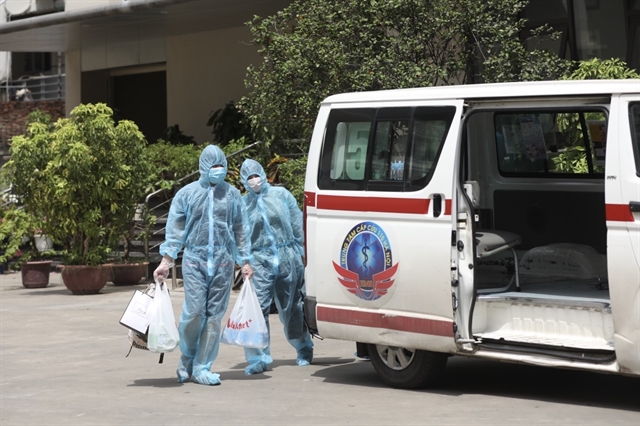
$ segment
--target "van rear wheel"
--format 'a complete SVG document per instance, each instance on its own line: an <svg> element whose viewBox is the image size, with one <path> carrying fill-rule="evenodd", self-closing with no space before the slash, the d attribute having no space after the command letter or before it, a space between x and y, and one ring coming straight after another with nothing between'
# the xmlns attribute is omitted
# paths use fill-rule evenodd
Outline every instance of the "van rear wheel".
<svg viewBox="0 0 640 426"><path fill-rule="evenodd" d="M370 358L377 373L383 382L392 387L406 389L415 389L422 388L430 384L441 374L445 367L447 360L447 355L442 353L410 349L392 346L369 344L368 349Z"/></svg>

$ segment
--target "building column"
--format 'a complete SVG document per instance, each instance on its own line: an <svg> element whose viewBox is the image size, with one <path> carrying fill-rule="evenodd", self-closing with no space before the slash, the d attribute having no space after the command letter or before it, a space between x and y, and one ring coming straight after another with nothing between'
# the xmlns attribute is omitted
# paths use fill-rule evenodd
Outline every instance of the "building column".
<svg viewBox="0 0 640 426"><path fill-rule="evenodd" d="M66 114L68 117L72 109L81 104L81 77L82 73L81 64L81 50L72 50L65 53L65 100Z"/></svg>
<svg viewBox="0 0 640 426"><path fill-rule="evenodd" d="M67 40L65 52L65 100L66 116L69 116L72 110L81 103L82 58L81 27L78 23L68 26L67 35Z"/></svg>

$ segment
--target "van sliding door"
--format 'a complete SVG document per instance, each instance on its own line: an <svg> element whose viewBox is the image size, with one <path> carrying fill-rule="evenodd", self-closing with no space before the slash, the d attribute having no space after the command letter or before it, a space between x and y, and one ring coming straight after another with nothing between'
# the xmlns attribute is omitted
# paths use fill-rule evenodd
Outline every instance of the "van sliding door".
<svg viewBox="0 0 640 426"><path fill-rule="evenodd" d="M309 295L316 297L318 330L322 336L406 348L454 352L451 294L451 251L453 179L455 157L462 110L462 101L395 102L393 108L382 102L335 108L330 111L317 167L317 181L311 182L308 173L305 189L314 202L307 205L308 251L307 286ZM310 154L310 167L315 167Z"/></svg>

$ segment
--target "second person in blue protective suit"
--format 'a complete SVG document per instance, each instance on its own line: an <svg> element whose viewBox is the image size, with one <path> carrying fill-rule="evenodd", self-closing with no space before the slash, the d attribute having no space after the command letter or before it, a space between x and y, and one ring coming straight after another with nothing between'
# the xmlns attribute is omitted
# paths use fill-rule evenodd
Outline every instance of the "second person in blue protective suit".
<svg viewBox="0 0 640 426"><path fill-rule="evenodd" d="M249 263L251 259L248 221L240 192L224 180L227 173L227 163L225 155L218 147L210 145L203 150L199 162L200 179L189 184L178 191L171 205L166 228L166 240L160 247L160 253L165 257L154 273L155 280L160 283L168 277L170 267L184 246L182 265L185 297L179 322L180 349L182 353L177 370L178 381L185 382L192 377L196 383L211 385L220 384L219 375L209 371L218 353L223 318L228 306L235 264L243 265L242 274L249 278L253 272Z"/></svg>
<svg viewBox="0 0 640 426"><path fill-rule="evenodd" d="M249 218L250 234L253 258L254 277L252 278L268 328L270 305L275 300L287 340L297 350L297 364L301 366L309 365L313 356L313 344L304 320L302 300L302 288L304 283L303 244L303 233L302 214L292 194L284 188L272 186L267 182L265 173L260 163L247 158L241 168L241 181L248 192L243 197ZM272 361L269 344L265 349L245 349L245 357L249 364L245 369L247 375L263 372Z"/></svg>

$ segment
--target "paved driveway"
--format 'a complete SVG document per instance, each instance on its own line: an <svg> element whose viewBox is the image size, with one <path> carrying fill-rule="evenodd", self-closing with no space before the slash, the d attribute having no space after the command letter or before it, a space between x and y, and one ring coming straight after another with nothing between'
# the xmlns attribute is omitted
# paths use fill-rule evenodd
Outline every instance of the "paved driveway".
<svg viewBox="0 0 640 426"><path fill-rule="evenodd" d="M134 349L126 359L129 348L126 331L118 322L134 288L108 285L98 295L74 296L61 283L59 274L52 274L50 287L30 290L22 288L19 273L0 275L0 422L1 426L20 425L506 425L640 425L640 380L630 378L458 358L451 359L442 382L436 388L419 391L406 391L387 388L380 383L370 363L354 359L354 343L331 340L316 341L314 364L307 367L295 366L295 351L287 344L276 316L272 316L274 365L266 374L246 377L242 349L223 345L214 367L223 380L222 386L208 387L191 383L177 384L174 372L179 355L178 351L166 355L164 364L157 364L158 355ZM175 313L179 314L184 293L176 289L172 294Z"/></svg>

